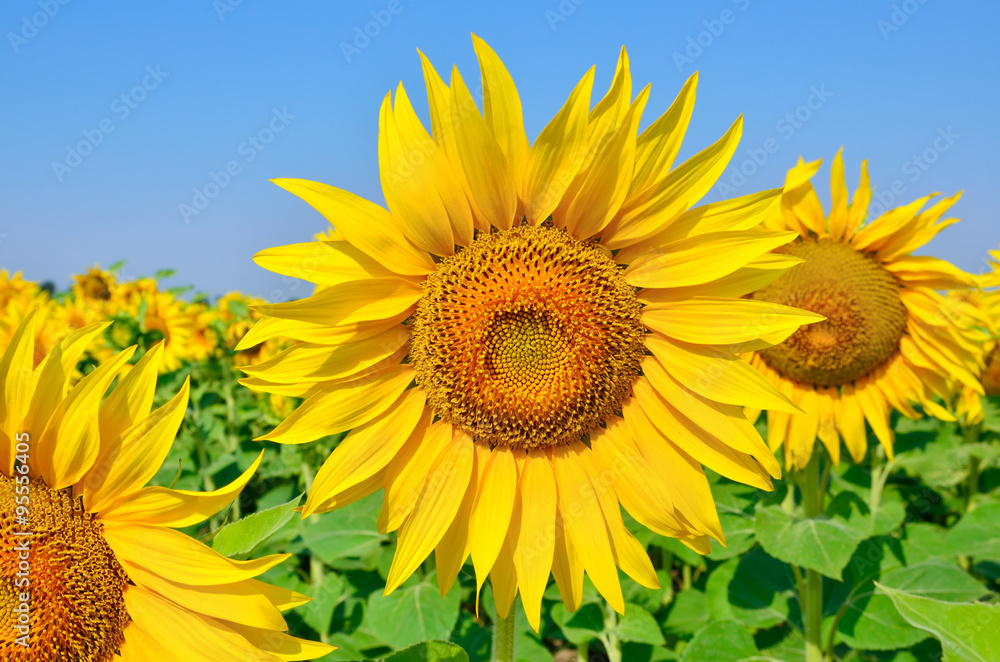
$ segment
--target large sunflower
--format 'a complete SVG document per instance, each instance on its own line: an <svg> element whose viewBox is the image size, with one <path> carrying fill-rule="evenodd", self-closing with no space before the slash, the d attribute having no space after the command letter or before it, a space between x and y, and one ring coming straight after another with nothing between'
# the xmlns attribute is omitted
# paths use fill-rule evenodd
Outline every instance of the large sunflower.
<svg viewBox="0 0 1000 662"><path fill-rule="evenodd" d="M276 180L325 215L343 239L266 249L255 258L265 268L325 286L308 299L266 306L245 344L282 334L298 342L271 360L245 369L250 388L307 398L298 409L264 439L295 444L350 430L315 477L303 515L335 509L384 487L380 530L400 532L385 592L397 588L434 550L441 591L447 591L470 554L480 587L490 574L499 614L506 616L518 592L531 624L537 628L543 591L552 572L568 609L579 607L584 572L618 612L624 607L616 566L644 586L659 585L644 549L624 526L619 504L641 523L704 553L723 536L701 464L733 479L768 490L780 467L739 407L746 405L796 411L793 405L734 352L780 342L802 324L823 318L808 312L739 298L772 280L799 258L767 254L796 235L756 228L777 207L777 189L689 210L721 174L739 141L740 120L717 142L671 170L692 111L697 78L691 77L667 112L636 138L649 87L633 99L627 56L623 48L610 92L591 109L592 68L531 146L526 137L517 89L495 52L474 36L483 82L482 114L456 69L448 86L423 58L433 134L422 127L402 86L382 103L379 132L380 173L389 211L347 192L306 180Z"/></svg>
<svg viewBox="0 0 1000 662"><path fill-rule="evenodd" d="M244 562L228 559L175 529L202 522L234 499L259 465L260 458L235 482L209 494L144 486L165 458L186 410L188 386L163 407L150 412L162 343L147 353L102 402L102 397L134 350L122 352L70 387L70 375L84 349L106 326L95 323L68 336L36 368L32 365L34 320L32 312L18 328L0 363L0 591L0 658L6 661L51 660L90 660L94 662L267 661L314 659L330 651L330 647L288 636L280 611L306 602L305 596L252 579L288 557L282 554Z"/></svg>
<svg viewBox="0 0 1000 662"><path fill-rule="evenodd" d="M774 451L783 444L787 467L804 468L818 436L835 462L839 461L841 436L854 461L860 461L866 451L866 420L891 459L893 438L889 420L893 408L912 419L920 416L911 403L921 404L924 412L949 421L955 417L938 402L950 403L959 384L979 390L976 341L947 314L946 299L936 291L970 287L977 279L941 259L910 254L958 219L939 220L960 196L945 198L922 210L933 195L889 211L863 226L871 194L866 167L862 164L860 185L849 205L842 158L838 151L831 170L832 209L826 216L810 181L822 162L800 163L788 173L781 203L782 214L764 222L770 229L795 231L796 240L775 252L806 260L752 295L752 299L800 307L824 315L828 320L796 331L786 342L755 352L749 361L807 414L795 417L780 411L768 412L768 443Z"/></svg>

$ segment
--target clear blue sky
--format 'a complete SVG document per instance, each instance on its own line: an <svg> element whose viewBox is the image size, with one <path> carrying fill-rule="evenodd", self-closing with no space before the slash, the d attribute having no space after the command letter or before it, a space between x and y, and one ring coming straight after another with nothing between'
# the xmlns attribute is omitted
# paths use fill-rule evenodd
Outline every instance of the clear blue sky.
<svg viewBox="0 0 1000 662"><path fill-rule="evenodd" d="M469 33L477 32L502 56L520 89L529 139L538 134L588 67L597 64L596 91L608 88L621 44L629 49L636 88L653 83L644 126L665 110L690 72L700 70L698 102L682 155L689 156L719 137L740 112L746 117L743 141L723 182L740 184L737 168L754 154L763 162L738 190L740 194L777 186L797 157L829 159L843 145L849 182L856 182L861 159L869 158L872 181L882 193L904 190L896 204L928 193L966 191L954 214L964 219L933 241L928 251L977 272L987 251L1000 243L1000 134L996 127L1000 85L1000 3L986 0L845 0L837 2L779 3L750 0L639 3L604 0L493 2L370 1L358 2L268 2L249 0L101 3L67 0L5 0L0 9L0 265L64 286L88 265L126 259L129 277L174 267L179 273L169 284L192 284L214 296L235 288L277 300L306 293L255 265L249 258L261 248L307 240L327 226L324 219L295 197L268 182L271 177L315 179L382 202L377 166L377 114L382 97L402 79L422 116L427 117L418 47L445 73L455 62L474 88L479 74ZM235 173L201 211L184 222L179 205L195 206L195 188L204 190L232 160ZM385 25L367 27L375 36L345 56L344 46L379 17ZM83 141L94 145L77 159L66 152ZM824 203L828 167L821 172ZM761 157L768 140L774 152ZM708 199L723 198L717 186Z"/></svg>

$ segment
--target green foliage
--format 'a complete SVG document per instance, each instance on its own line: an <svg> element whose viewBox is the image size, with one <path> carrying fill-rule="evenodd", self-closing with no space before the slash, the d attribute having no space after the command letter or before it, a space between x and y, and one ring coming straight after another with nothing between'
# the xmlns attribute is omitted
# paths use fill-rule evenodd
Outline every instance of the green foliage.
<svg viewBox="0 0 1000 662"><path fill-rule="evenodd" d="M615 614L586 579L582 607L568 613L553 583L544 594L540 632L532 631L519 607L514 631L518 659L533 662L582 659L651 662L670 660L707 662L803 660L803 618L797 576L812 568L824 576L824 642L832 660L913 662L930 659L963 660L1000 659L1000 607L993 607L1000 575L1000 409L990 402L979 439L966 439L954 423L896 420L896 462L889 465L884 487L878 480L888 461L873 440L863 464L832 467L822 516L806 518L797 487L788 479L775 481L775 492L767 493L712 475L710 479L727 540L704 558L676 541L653 534L624 515L628 527L648 551L663 588L648 590L621 574L626 613ZM387 597L382 595L395 547L395 536L377 532L381 491L336 511L301 519L295 511L314 474L340 438L298 446L253 442L281 420L269 401L235 384L235 368L215 357L161 378L158 400L164 402L189 374L192 378L192 401L178 440L154 482L182 489L212 490L233 481L265 450L264 462L231 508L188 532L234 558L289 552L294 557L269 571L262 579L307 594L313 601L287 613L291 633L339 647L323 660L482 662L489 660L494 611L488 582L481 593L477 616L474 574L469 561L451 591L441 597L431 556L408 581ZM246 315L245 304L230 304L231 313Z"/></svg>

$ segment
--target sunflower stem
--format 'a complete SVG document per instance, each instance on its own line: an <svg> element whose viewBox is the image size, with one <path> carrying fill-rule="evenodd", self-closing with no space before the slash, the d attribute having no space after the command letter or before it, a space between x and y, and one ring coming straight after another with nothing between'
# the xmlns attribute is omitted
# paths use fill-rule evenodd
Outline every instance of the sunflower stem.
<svg viewBox="0 0 1000 662"><path fill-rule="evenodd" d="M805 629L806 651L806 662L823 662L824 658L822 639L823 600L822 591L822 577L816 570L805 568L804 594L801 598ZM814 452L807 466L799 475L805 518L813 518L823 513L823 489L819 469L820 453Z"/></svg>
<svg viewBox="0 0 1000 662"><path fill-rule="evenodd" d="M514 662L514 626L516 618L516 602L511 605L507 618L501 618L498 613L497 620L494 625L494 631L492 655L492 662Z"/></svg>
<svg viewBox="0 0 1000 662"><path fill-rule="evenodd" d="M971 455L969 462L969 472L966 480L965 491L964 508L965 512L969 512L973 499L978 492L978 486L981 469L979 456ZM981 433L982 423L978 423L967 426L963 430L963 439L966 444L974 444L979 442Z"/></svg>
<svg viewBox="0 0 1000 662"><path fill-rule="evenodd" d="M622 656L620 642L617 633L617 612L610 604L606 604L604 626L604 630L600 636L601 641L604 645L609 662L622 662Z"/></svg>

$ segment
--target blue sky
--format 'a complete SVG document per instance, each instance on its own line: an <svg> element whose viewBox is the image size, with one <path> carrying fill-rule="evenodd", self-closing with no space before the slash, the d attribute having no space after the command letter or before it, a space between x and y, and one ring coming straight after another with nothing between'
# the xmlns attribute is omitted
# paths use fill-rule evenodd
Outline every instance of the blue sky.
<svg viewBox="0 0 1000 662"><path fill-rule="evenodd" d="M643 127L665 110L692 71L700 70L698 101L681 156L689 156L717 139L741 112L746 120L741 147L721 181L740 194L779 186L797 157L826 159L817 182L825 202L829 160L843 146L849 183L856 184L860 161L868 158L872 181L885 204L894 206L932 192L965 192L953 213L964 220L932 241L927 251L978 273L987 250L1000 243L1000 134L995 125L1000 88L1000 4L986 0L950 3L940 0L848 0L818 3L768 3L761 0L715 0L695 3L576 0L521 2L432 2L428 0L377 0L358 2L265 2L258 0L179 0L174 2L88 3L81 0L8 0L0 5L0 265L63 286L89 265L126 259L125 276L146 275L164 267L178 270L170 285L190 284L214 296L236 289L275 299L303 296L308 289L262 270L249 258L264 247L309 240L327 221L301 201L267 181L280 176L318 180L382 202L377 166L377 112L384 94L402 80L418 109L427 114L417 47L444 73L456 63L473 88L479 76L469 32L482 36L503 58L520 89L529 139L539 133L589 66L597 64L596 91L608 88L620 46L628 47L636 88L653 83ZM728 197L719 185L706 200Z"/></svg>

